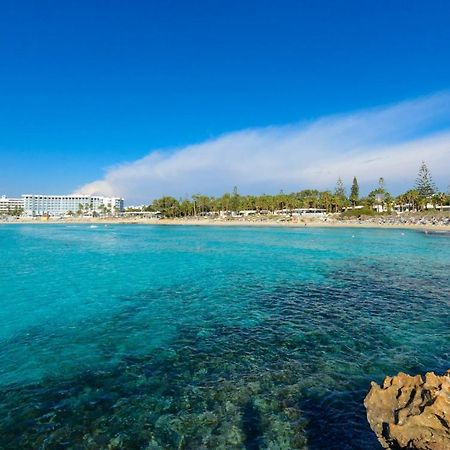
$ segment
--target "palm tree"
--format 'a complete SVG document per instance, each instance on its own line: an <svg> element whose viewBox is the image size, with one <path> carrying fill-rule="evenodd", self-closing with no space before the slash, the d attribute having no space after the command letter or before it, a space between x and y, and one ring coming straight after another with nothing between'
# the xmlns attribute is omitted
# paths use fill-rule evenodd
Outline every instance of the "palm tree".
<svg viewBox="0 0 450 450"><path fill-rule="evenodd" d="M327 213L332 211L333 203L333 196L331 192L329 191L324 191L326 192L322 192L320 196L320 200L321 206L325 209Z"/></svg>
<svg viewBox="0 0 450 450"><path fill-rule="evenodd" d="M446 193L440 192L433 196L432 201L435 208L436 208L438 204L439 204L441 208L441 212L443 210L443 206L445 203L447 199Z"/></svg>
<svg viewBox="0 0 450 450"><path fill-rule="evenodd" d="M420 209L420 196L418 191L414 189L410 190L404 195L406 195L408 199L408 203L410 203L412 205L413 209L413 211L416 211Z"/></svg>

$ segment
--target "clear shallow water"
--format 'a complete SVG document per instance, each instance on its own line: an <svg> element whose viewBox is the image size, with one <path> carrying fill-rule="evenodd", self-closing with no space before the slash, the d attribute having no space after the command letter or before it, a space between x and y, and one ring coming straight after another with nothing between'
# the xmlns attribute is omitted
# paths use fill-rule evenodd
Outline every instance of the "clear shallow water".
<svg viewBox="0 0 450 450"><path fill-rule="evenodd" d="M128 226L103 227L44 225L0 226L0 448L83 448L190 449L213 448L236 449L379 449L366 421L362 402L372 379L380 382L387 373L443 371L450 367L450 238L411 231L364 229L309 229Z"/></svg>

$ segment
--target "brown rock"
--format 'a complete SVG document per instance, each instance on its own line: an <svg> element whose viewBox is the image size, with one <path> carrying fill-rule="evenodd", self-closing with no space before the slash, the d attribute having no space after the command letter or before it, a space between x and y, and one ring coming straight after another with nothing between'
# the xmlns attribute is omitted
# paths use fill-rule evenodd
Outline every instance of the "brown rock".
<svg viewBox="0 0 450 450"><path fill-rule="evenodd" d="M419 375L413 376L401 373L393 377L386 377L381 387L375 383L371 382L371 388L364 401L370 426L376 434L379 441L384 448L395 450L405 449L416 450L450 450L450 370L442 376L437 376L432 371L423 376Z"/></svg>

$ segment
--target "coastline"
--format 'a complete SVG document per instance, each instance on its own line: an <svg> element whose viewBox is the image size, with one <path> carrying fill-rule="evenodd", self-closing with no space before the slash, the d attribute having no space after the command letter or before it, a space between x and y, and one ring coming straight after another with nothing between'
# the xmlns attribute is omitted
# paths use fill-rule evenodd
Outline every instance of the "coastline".
<svg viewBox="0 0 450 450"><path fill-rule="evenodd" d="M365 220L340 220L330 219L326 220L301 219L293 221L265 220L259 221L244 219L226 220L214 219L137 219L115 218L81 218L77 219L51 220L40 220L20 219L13 221L0 222L0 224L68 224L91 225L142 225L187 226L252 227L307 228L365 228L388 229L408 229L424 231L450 232L450 225L424 223L389 223L381 221L377 222Z"/></svg>

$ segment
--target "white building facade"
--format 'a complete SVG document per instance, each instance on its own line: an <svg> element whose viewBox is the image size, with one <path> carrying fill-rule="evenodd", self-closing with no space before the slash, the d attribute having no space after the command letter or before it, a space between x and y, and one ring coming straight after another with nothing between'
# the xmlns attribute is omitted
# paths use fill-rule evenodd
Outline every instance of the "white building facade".
<svg viewBox="0 0 450 450"><path fill-rule="evenodd" d="M23 199L21 198L9 198L5 196L1 196L0 199L0 215L7 215L14 214L18 212L23 211L24 206Z"/></svg>
<svg viewBox="0 0 450 450"><path fill-rule="evenodd" d="M124 208L124 199L117 197L109 197L82 195L47 195L25 194L22 196L24 215L29 217L38 216L62 216L70 214L75 214L81 212L85 214L99 213L100 214L116 214L122 212Z"/></svg>

